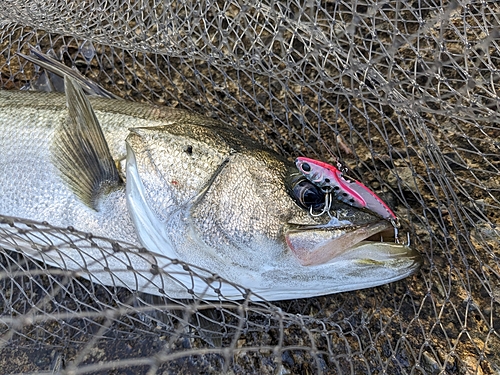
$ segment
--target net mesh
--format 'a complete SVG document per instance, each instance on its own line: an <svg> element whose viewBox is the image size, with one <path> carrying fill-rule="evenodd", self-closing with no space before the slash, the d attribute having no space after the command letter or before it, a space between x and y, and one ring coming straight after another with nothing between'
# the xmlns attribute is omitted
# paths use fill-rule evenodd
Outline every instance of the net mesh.
<svg viewBox="0 0 500 375"><path fill-rule="evenodd" d="M499 30L500 3L493 1L355 1L242 1L24 0L5 0L0 3L0 85L6 89L21 89L29 84L40 90L47 89L47 73L20 58L15 52L29 53L29 44L76 69L122 98L190 109L213 116L237 128L286 156L304 155L332 162L340 159L360 181L376 190L394 208L426 262L418 273L402 281L366 290L285 302L250 302L243 284L241 301L204 302L196 298L181 301L138 293L133 288L105 287L79 273L63 271L29 259L14 251L20 242L42 252L57 237L85 251L88 246L100 246L104 257L113 256L117 242L103 239L96 245L90 235L11 218L0 218L0 286L0 366L4 373L147 374L161 373L330 374L497 374L500 370L500 258L500 224ZM186 264L182 272L193 276L200 271ZM177 277L164 270L157 270L159 279ZM140 251L117 244L131 252Z"/></svg>

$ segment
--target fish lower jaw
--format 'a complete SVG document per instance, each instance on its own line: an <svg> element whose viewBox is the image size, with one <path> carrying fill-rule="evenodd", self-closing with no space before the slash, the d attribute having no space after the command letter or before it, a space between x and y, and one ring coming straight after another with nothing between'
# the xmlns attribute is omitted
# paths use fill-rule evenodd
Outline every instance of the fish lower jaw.
<svg viewBox="0 0 500 375"><path fill-rule="evenodd" d="M286 242L291 251L302 266L314 266L333 263L342 259L356 259L377 262L389 262L394 259L399 259L407 256L414 257L414 251L407 246L391 242L371 241L367 239L375 239L380 240L384 235L387 240L390 236L386 233L391 229L391 224L385 220L380 221L355 228L351 227L332 227L314 228L299 230L291 230L286 235Z"/></svg>

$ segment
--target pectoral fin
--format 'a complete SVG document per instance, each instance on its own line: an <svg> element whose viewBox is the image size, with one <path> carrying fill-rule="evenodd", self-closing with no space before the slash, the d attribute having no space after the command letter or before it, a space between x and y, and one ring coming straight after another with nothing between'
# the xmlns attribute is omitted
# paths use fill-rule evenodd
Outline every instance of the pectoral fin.
<svg viewBox="0 0 500 375"><path fill-rule="evenodd" d="M65 88L68 111L67 120L60 124L55 135L53 147L54 163L58 168L63 178L77 196L90 207L96 209L96 201L100 194L110 190L122 183L121 179L96 116L89 101L80 86L71 78L65 76Z"/></svg>

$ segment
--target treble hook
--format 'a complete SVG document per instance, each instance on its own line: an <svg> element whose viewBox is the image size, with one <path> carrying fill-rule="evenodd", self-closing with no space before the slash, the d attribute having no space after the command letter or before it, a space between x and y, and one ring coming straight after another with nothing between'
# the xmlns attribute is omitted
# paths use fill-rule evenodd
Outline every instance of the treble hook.
<svg viewBox="0 0 500 375"><path fill-rule="evenodd" d="M392 224L394 231L394 237L395 243L399 244L400 243L398 234L399 234L400 223L399 222L397 218L395 219L391 219L390 222Z"/></svg>
<svg viewBox="0 0 500 375"><path fill-rule="evenodd" d="M331 192L326 192L325 195L325 203L321 212L316 214L313 212L313 208L311 205L310 210L310 215L314 217L318 217L324 215L322 214L327 213L331 219L332 217L330 210L332 202Z"/></svg>

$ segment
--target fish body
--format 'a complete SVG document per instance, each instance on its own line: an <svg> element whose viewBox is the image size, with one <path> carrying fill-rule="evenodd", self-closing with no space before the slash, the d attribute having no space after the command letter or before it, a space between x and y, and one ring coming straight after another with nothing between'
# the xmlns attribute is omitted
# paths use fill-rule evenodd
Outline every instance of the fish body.
<svg viewBox="0 0 500 375"><path fill-rule="evenodd" d="M186 111L102 98L86 98L79 86L67 78L65 82L66 94L0 91L0 215L47 222L56 227L71 227L146 249L150 252L194 264L253 291L261 298L276 300L305 297L370 287L406 277L417 269L421 261L417 251L399 244L363 241L368 237L392 227L388 221L340 202L331 205L336 218L311 216L307 201L296 194L298 183L307 196L323 197L301 175L294 164L247 138L237 130L211 119ZM158 264L158 257L137 256L135 261L123 253L105 260L105 268L121 272L119 279L103 272L103 254L90 248L84 255L76 249L62 252L55 250L40 254L24 246L23 251L54 266L97 273L97 281L106 285L134 285L141 291L185 299L194 293L205 299L218 299L221 291L229 299L241 299L241 290L228 284L222 288L207 288L204 282L193 283L193 277L176 275L178 281L166 282L159 288L152 280L156 277L149 272L152 263L161 268L172 263L166 258ZM138 282L136 271L124 269L125 260L131 262L145 274ZM0 237L0 246L8 247L5 242Z"/></svg>
<svg viewBox="0 0 500 375"><path fill-rule="evenodd" d="M64 226L73 225L99 236L114 235L119 239L139 245L135 231L127 210L124 187L112 192L98 202L96 209L91 208L79 199L65 181L61 178L61 174L54 163L53 148L58 125L68 120L68 111L64 95L51 93L0 91L0 182L0 214L41 221L48 221L55 226ZM103 111L101 99L95 102L91 99L102 124L102 128L114 159L118 161L123 160L126 155L125 139L129 131L123 124L134 123L140 126L155 123L152 115L150 120L138 115L131 117L130 113L134 112L133 103L119 102L114 103L115 112Z"/></svg>

